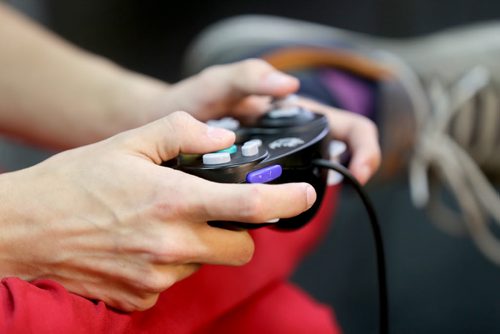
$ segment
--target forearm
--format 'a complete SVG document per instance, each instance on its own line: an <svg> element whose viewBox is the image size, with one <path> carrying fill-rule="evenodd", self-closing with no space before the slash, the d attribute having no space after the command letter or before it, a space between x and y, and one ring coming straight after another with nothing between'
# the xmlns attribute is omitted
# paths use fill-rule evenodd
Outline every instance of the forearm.
<svg viewBox="0 0 500 334"><path fill-rule="evenodd" d="M0 131L44 144L64 148L84 144L102 139L123 130L141 125L151 120L151 112L141 112L154 97L165 93L169 86L161 82L126 70L104 59L81 50L67 43L43 28L31 22L4 6L0 5L0 39L1 43L0 62Z"/></svg>

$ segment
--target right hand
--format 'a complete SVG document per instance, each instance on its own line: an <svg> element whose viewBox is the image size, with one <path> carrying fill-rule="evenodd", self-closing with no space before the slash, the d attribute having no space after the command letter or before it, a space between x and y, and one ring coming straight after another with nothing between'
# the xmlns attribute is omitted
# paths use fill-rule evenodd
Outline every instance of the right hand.
<svg viewBox="0 0 500 334"><path fill-rule="evenodd" d="M260 223L273 218L294 216L309 208L317 197L312 186L303 183L276 185L222 184L207 181L185 173L157 165L182 153L204 153L228 147L234 142L234 133L225 130L210 128L183 112L177 112L148 125L116 135L107 140L61 153L31 168L0 176L0 249L0 276L17 276L27 280L47 278L60 282L70 291L88 298L102 300L110 306L126 311L143 310L154 305L160 293L176 282L190 275L202 264L243 265L251 259L254 248L253 241L247 231L232 231L208 226L207 220L221 220Z"/></svg>

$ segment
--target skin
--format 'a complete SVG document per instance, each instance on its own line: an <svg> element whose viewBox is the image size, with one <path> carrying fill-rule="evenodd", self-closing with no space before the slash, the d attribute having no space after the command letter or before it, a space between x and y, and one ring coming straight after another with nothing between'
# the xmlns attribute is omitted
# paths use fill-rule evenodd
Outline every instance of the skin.
<svg viewBox="0 0 500 334"><path fill-rule="evenodd" d="M211 128L193 118L203 121L228 115L236 117L257 117L269 107L270 97L282 97L297 91L299 84L296 79L277 71L263 61L254 59L228 65L211 67L192 77L172 85L123 69L107 60L78 49L0 4L0 38L3 44L0 56L0 131L39 144L66 150L33 167L0 175L0 277L17 276L27 280L46 278L57 280L70 291L92 299L99 299L111 306L124 311L144 310L154 305L160 293L197 270L201 264L243 265L251 259L255 246L247 231L231 231L210 227L207 220L228 220L258 223L271 219L295 216L310 207L316 199L314 188L304 183L276 185L218 184L158 165L182 153L206 153L230 146L234 141L234 133L224 130ZM302 99L301 103L330 117L333 137L347 142L353 154L350 169L363 184L378 168L380 157L375 126L365 118Z"/></svg>

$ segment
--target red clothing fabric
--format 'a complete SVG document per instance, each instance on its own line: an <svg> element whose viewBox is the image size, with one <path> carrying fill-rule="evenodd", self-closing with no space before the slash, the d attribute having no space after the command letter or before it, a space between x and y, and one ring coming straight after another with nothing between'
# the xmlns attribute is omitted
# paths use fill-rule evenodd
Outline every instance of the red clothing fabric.
<svg viewBox="0 0 500 334"><path fill-rule="evenodd" d="M256 246L256 252L251 262L243 267L204 266L201 270L162 293L156 305L145 312L123 313L107 308L103 302L94 302L70 293L57 283L49 280L27 282L14 277L2 279L0 286L0 333L205 333L288 333L340 333L330 308L319 304L298 288L289 283L288 278L302 258L319 240L331 220L338 189L329 186L319 212L311 222L299 231L283 232L266 229L260 229L252 232Z"/></svg>

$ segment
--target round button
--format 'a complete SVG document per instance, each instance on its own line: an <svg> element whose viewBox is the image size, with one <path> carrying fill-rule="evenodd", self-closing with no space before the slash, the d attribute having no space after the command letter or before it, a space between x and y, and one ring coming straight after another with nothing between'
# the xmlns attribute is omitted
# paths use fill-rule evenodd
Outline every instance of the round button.
<svg viewBox="0 0 500 334"><path fill-rule="evenodd" d="M221 152L217 153L210 153L204 154L202 158L204 164L211 165L226 163L231 161L230 153L226 152Z"/></svg>
<svg viewBox="0 0 500 334"><path fill-rule="evenodd" d="M241 149L242 151L242 155L245 157L253 156L258 154L259 150L259 146L257 142L253 142L249 143L248 142L244 144Z"/></svg>
<svg viewBox="0 0 500 334"><path fill-rule="evenodd" d="M275 119L278 118L283 118L294 117L300 114L302 112L301 111L300 107L293 106L291 107L287 107L273 110L268 113L268 117Z"/></svg>
<svg viewBox="0 0 500 334"><path fill-rule="evenodd" d="M337 159L347 150L347 146L345 143L340 141L332 140L329 145L329 151L330 157Z"/></svg>
<svg viewBox="0 0 500 334"><path fill-rule="evenodd" d="M259 146L258 147L262 146L262 142L263 143L261 139L252 139L248 141L244 143L243 142L243 146L249 145L255 143Z"/></svg>

